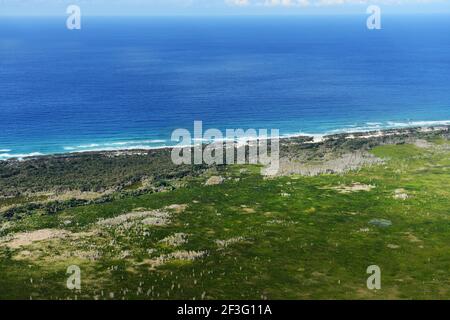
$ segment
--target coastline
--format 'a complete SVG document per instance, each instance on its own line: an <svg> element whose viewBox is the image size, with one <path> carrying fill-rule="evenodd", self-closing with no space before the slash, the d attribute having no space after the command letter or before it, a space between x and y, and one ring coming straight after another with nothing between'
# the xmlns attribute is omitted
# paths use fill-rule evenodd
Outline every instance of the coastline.
<svg viewBox="0 0 450 320"><path fill-rule="evenodd" d="M32 289L33 298L69 297L63 287L64 279L55 275L55 265L47 261L56 261L57 274L65 275L65 267L79 260L94 276L96 286L92 290L88 285L79 298L99 297L98 288L125 288L129 290L125 298L152 298L141 293L132 294L138 283L145 280L151 293L164 294L179 278L162 278L160 273L167 269L192 283L191 265L207 276L209 268L223 266L221 259L228 257L230 265L246 265L253 254L264 277L270 277L281 268L267 268L267 260L277 266L288 265L279 275L298 275L298 261L311 261L301 269L302 279L316 279L325 274L332 278L328 283L339 283L344 275L322 264L324 255L331 261L339 261L344 253L350 266L345 278L351 286L342 289L339 296L351 298L381 298L370 291L361 293L361 276L352 270L358 270L365 276L360 260L350 258L357 256L371 264L373 257L394 274L386 279L386 288L393 288L381 297L423 298L412 284L397 281L411 276L411 270L398 269L397 264L389 265L397 249L396 263L403 265L414 263L414 276L418 278L429 271L430 265L421 260L426 249L435 270L446 270L448 260L444 259L447 240L448 187L450 158L450 127L416 128L330 135L318 142L311 136L284 138L280 146L283 175L272 177L263 176L259 166L174 165L170 160L170 149L94 152L30 158L25 161L0 161L0 255L2 272L11 280L1 283L6 288L19 288L5 291L4 296L26 297ZM103 280L105 266L117 265L121 264L117 272L131 280L129 285L110 276L106 285ZM429 278L429 292L437 292L436 298L447 298L448 294L441 282L432 281L434 273ZM305 288L312 294L325 298L337 294L334 284L330 289L317 291L316 286ZM203 287L198 291L172 291L174 298L190 298L203 294ZM50 280L43 285L28 286L29 282L18 276L18 269L28 279L42 277ZM236 269L236 274L254 275L256 270L252 268ZM256 276L254 284L266 291L267 283ZM228 298L228 286L211 298ZM285 291L265 293L271 297L284 297ZM300 283L296 283L291 292L297 292ZM216 283L214 276L207 283Z"/></svg>
<svg viewBox="0 0 450 320"><path fill-rule="evenodd" d="M374 11L376 3L336 1L325 7L314 1L292 1L302 6L287 6L290 1L271 1L271 6L260 6L257 0L225 0L224 12L212 1L152 1L136 3L140 16L149 11L148 17L118 17L128 15L132 3L96 4L79 1L79 12L65 13L62 0L28 1L13 6L13 15L43 15L48 11L59 12L59 19L8 19L0 21L0 78L2 82L0 109L0 300L139 301L191 301L179 316L200 318L223 314L258 317L257 307L270 306L274 316L281 311L271 301L388 300L450 300L450 107L450 45L448 16L415 15L438 10L443 5L403 2L390 5L383 2ZM213 301L227 301L225 310L214 310ZM81 30L70 29L71 22L81 19ZM174 316L177 309L164 307L162 312ZM161 10L179 17L158 17ZM55 2L53 10L46 10L46 3ZM26 8L28 2L37 2L36 8ZM95 13L110 17L94 18Z"/></svg>
<svg viewBox="0 0 450 320"><path fill-rule="evenodd" d="M75 191L85 193L93 192L108 197L111 192L144 192L175 187L189 177L197 177L210 170L222 170L228 166L212 165L174 164L171 155L173 147L163 147L155 149L142 149L103 151L95 151L49 155L43 155L0 161L0 197L9 197L31 199L52 198L59 195ZM379 163L379 160L370 153L373 148L383 145L424 145L437 139L450 140L450 126L445 126L392 129L353 133L340 133L321 137L300 135L281 138L280 143L278 176L297 174L304 175L341 174ZM235 149L246 147L253 142L244 144L236 142ZM246 157L250 156L246 150Z"/></svg>
<svg viewBox="0 0 450 320"><path fill-rule="evenodd" d="M336 140L343 139L351 140L352 139L360 139L383 138L408 134L437 132L444 131L450 132L450 121L432 121L431 122L420 122L426 124L422 126L407 126L395 128L387 128L375 130L355 131L349 129L347 132L342 132L318 134L299 133L283 135L279 137L281 145L294 139L304 144L317 144L332 139ZM57 157L73 157L78 155L87 154L94 155L98 154L115 155L132 155L152 153L159 151L170 151L178 146L167 146L169 145L151 147L142 145L127 147L109 147L94 149L60 152L45 154L37 152L33 152L29 154L21 154L15 155L13 154L9 157L2 158L0 152L0 162L17 161L24 161L34 159ZM202 144L215 143L211 141L202 141ZM118 144L119 145L124 142L118 142L116 143L108 143L104 145ZM240 146L247 144L241 144L238 140L235 145ZM5 151L11 152L11 149L2 149ZM188 147L193 147L199 144L193 144ZM435 125L434 123L449 123ZM94 145L100 147L100 143ZM218 143L226 141L222 140Z"/></svg>

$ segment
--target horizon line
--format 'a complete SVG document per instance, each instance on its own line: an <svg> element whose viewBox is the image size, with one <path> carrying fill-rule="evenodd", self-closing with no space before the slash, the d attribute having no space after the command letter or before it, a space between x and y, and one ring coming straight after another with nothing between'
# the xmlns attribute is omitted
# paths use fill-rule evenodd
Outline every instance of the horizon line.
<svg viewBox="0 0 450 320"><path fill-rule="evenodd" d="M184 13L162 14L83 14L84 17L110 17L114 18L125 17L280 17L293 16L291 17L300 16L312 16L310 17L319 16L352 16L367 15L366 11L360 12L338 12L334 13L328 12L300 13L236 13L222 13ZM383 16L401 16L428 15L450 15L450 10L447 12L436 12L432 11L424 12L384 12ZM67 17L67 14L44 14L46 15L38 14L5 14L0 13L0 17L4 18L11 17L11 18L18 17L31 17L40 18Z"/></svg>

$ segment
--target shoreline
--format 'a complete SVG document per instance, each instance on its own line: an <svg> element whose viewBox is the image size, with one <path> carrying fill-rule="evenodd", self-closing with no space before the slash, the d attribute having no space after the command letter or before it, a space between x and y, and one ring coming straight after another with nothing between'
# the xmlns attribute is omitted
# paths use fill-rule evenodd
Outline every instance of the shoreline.
<svg viewBox="0 0 450 320"><path fill-rule="evenodd" d="M212 164L175 164L171 157L171 147L148 150L136 149L132 150L100 151L29 157L22 160L14 159L0 162L0 219L26 216L31 211L39 210L50 214L60 210L92 204L100 204L124 197L171 191L184 186L190 181L210 176L221 182L228 166ZM362 168L385 163L384 159L369 151L379 146L400 146L404 145L414 151L414 146L432 153L432 150L449 150L450 126L437 126L382 130L354 133L343 133L325 136L321 138L301 135L282 138L280 141L279 168L275 175L267 176L263 173L262 168L258 169L263 180L296 175L304 176L341 175L350 172L357 172ZM244 147L236 143L235 148ZM250 157L247 149L245 157ZM244 177L249 169L243 171Z"/></svg>
<svg viewBox="0 0 450 320"><path fill-rule="evenodd" d="M414 126L411 127L389 128L376 130L356 131L322 134L313 134L303 133L283 135L279 137L281 145L289 142L292 140L300 140L299 144L319 144L331 139L332 140L347 139L345 140L358 139L363 139L382 138L410 134L441 132L450 132L450 124L446 125ZM82 155L111 155L115 156L126 155L141 155L161 151L170 151L175 148L179 148L181 146L165 146L145 147L141 145L136 147L114 148L108 148L92 150L63 152L45 154L37 152L33 152L29 154L19 154L3 159L0 158L0 162L7 162L22 161L61 157L74 157ZM222 143L227 140L223 139L219 141L204 141L203 144L218 143ZM249 143L243 144L239 141L235 141L236 147L241 147ZM188 147L193 147L199 144L193 144ZM252 139L247 141L253 141L258 139Z"/></svg>

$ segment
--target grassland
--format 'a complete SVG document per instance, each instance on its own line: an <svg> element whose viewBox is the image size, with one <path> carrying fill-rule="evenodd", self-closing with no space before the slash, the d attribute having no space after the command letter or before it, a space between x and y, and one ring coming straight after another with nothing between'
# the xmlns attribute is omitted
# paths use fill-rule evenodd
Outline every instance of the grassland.
<svg viewBox="0 0 450 320"><path fill-rule="evenodd" d="M269 178L260 175L260 168L253 166L232 166L213 168L167 183L174 187L135 193L141 186L132 184L109 197L108 201L84 202L80 205L62 206L50 212L43 207L34 207L23 214L3 217L0 227L0 299L450 299L450 144L447 137L429 136L426 144L401 143L368 145L369 152L384 162L340 174L321 174L313 176L292 175ZM377 264L382 270L382 289L373 291L366 289L366 268ZM82 288L73 292L66 287L67 269L71 264L81 267ZM212 176L224 177L224 182L213 185L204 184ZM16 198L20 206L32 201L21 194ZM376 223L383 220L391 222L387 227ZM15 201L4 199L6 207Z"/></svg>

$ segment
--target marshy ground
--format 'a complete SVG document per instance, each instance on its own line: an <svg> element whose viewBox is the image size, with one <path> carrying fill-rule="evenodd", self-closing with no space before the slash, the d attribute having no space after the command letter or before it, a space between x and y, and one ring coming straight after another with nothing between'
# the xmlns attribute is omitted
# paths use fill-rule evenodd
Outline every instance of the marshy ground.
<svg viewBox="0 0 450 320"><path fill-rule="evenodd" d="M259 166L231 166L207 169L197 174L190 174L161 186L146 188L139 182L110 192L121 196L109 197L105 200L67 204L67 198L54 210L49 210L48 197L38 198L32 194L10 195L2 199L3 215L0 226L0 299L309 299L450 299L450 144L448 138L433 135L403 143L371 145L366 150L374 161L357 169L336 174L319 172L315 175L290 174L269 178L261 176ZM374 291L367 289L367 266L378 265L382 273L382 289ZM81 290L72 291L66 288L67 268L75 264L81 268ZM85 190L104 194L107 186L100 190ZM322 162L329 166L330 160L325 156ZM32 202L47 204L28 206Z"/></svg>

